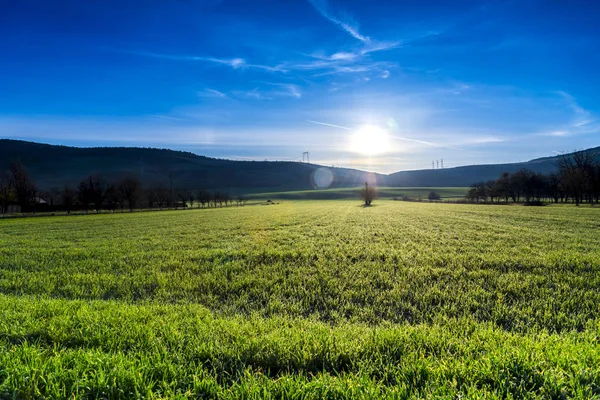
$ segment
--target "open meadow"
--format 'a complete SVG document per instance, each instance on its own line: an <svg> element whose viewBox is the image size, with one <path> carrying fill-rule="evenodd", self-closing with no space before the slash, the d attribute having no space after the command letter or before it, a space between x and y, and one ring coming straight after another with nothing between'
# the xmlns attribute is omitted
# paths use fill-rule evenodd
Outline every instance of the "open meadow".
<svg viewBox="0 0 600 400"><path fill-rule="evenodd" d="M177 211L127 213L0 220L0 398L186 398L540 398L600 398L600 208L565 205L540 207L439 204L381 200L364 209L357 200L299 201L268 205Z"/></svg>

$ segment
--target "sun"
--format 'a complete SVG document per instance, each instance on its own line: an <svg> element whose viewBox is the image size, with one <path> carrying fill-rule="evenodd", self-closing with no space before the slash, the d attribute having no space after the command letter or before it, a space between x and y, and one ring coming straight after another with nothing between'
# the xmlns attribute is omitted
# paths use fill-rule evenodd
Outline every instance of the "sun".
<svg viewBox="0 0 600 400"><path fill-rule="evenodd" d="M349 147L350 151L370 156L382 154L390 151L390 143L389 136L385 130L373 125L364 125L352 134Z"/></svg>

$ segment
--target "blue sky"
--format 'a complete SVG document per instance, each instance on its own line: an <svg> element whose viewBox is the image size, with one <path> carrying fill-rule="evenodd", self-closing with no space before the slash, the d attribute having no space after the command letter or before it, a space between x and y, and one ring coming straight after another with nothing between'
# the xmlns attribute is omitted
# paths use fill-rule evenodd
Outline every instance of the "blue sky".
<svg viewBox="0 0 600 400"><path fill-rule="evenodd" d="M432 159L444 159L445 166L517 161L600 145L600 48L599 5L593 1L459 1L209 0L47 1L21 0L1 3L0 22L0 137L82 146L113 145L175 148L210 156L237 159L299 160L309 150L313 162L385 172L431 167ZM365 125L378 127L390 137L385 153L374 156L363 155L348 145L354 132Z"/></svg>

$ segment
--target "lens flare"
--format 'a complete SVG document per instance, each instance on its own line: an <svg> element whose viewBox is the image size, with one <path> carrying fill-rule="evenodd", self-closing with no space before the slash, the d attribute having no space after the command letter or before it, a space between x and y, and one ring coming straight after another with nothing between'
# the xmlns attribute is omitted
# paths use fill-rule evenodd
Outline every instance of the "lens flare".
<svg viewBox="0 0 600 400"><path fill-rule="evenodd" d="M374 125L366 125L361 127L351 135L349 150L358 153L370 156L381 154L388 152L391 150L390 138L386 131Z"/></svg>
<svg viewBox="0 0 600 400"><path fill-rule="evenodd" d="M328 168L324 167L320 167L313 173L312 178L313 187L319 189L323 189L328 188L332 184L334 179L334 175L332 171Z"/></svg>

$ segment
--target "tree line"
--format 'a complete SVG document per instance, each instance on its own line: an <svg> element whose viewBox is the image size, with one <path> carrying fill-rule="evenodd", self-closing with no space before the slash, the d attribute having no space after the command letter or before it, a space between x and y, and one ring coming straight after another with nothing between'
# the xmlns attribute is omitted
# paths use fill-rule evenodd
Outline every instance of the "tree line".
<svg viewBox="0 0 600 400"><path fill-rule="evenodd" d="M99 212L103 210L113 211L126 209L130 211L141 208L160 209L195 207L202 208L213 207L244 206L248 200L243 196L230 196L228 192L201 190L175 189L160 185L144 188L138 178L131 176L124 177L116 181L111 182L105 179L100 175L92 175L82 179L76 187L66 185L61 189L53 189L46 191L39 190L30 176L25 166L19 162L13 162L8 170L0 174L0 210L3 216L7 213L10 205L18 205L21 212L35 212L42 209L46 211L65 211L68 215L73 211L94 211Z"/></svg>
<svg viewBox="0 0 600 400"><path fill-rule="evenodd" d="M541 203L545 201L581 204L583 203L596 204L600 201L600 163L595 153L590 151L580 151L567 156L559 157L557 165L557 172L546 174L539 173L526 169L522 169L512 174L507 172L503 173L498 179L475 183L470 187L466 197L469 202L510 202Z"/></svg>

